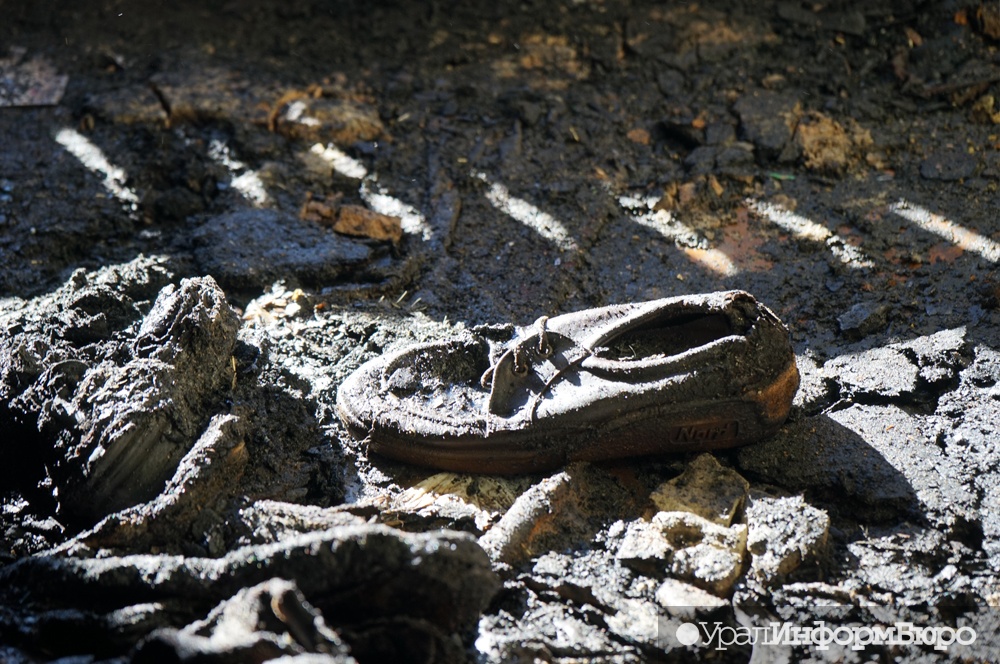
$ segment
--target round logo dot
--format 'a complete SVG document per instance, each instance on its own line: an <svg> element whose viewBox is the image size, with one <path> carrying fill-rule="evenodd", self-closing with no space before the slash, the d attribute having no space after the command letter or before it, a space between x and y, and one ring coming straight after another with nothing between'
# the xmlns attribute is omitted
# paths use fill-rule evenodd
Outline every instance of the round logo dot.
<svg viewBox="0 0 1000 664"><path fill-rule="evenodd" d="M697 626L692 623L683 623L677 628L676 635L678 642L685 646L694 645L700 641L700 632Z"/></svg>

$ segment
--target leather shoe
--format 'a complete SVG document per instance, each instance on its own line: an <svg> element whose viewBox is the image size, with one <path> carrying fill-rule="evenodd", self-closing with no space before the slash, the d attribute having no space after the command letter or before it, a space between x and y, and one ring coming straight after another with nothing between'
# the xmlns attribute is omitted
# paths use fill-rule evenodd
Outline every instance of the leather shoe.
<svg viewBox="0 0 1000 664"><path fill-rule="evenodd" d="M405 462L457 472L520 473L548 470L573 460L597 460L734 447L755 442L774 434L787 417L800 380L787 329L768 308L740 290L595 308L550 318L542 316L531 326L481 326L459 333L455 338L408 347L371 360L346 379L338 391L337 406L340 417L354 435L367 440L373 452Z"/></svg>

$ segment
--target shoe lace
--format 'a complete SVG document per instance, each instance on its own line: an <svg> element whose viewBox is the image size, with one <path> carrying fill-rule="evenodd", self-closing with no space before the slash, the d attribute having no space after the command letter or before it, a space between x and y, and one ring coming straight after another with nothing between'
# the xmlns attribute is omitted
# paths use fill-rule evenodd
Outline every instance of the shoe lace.
<svg viewBox="0 0 1000 664"><path fill-rule="evenodd" d="M511 371L515 376L522 377L526 375L530 368L527 346L532 337L529 336L518 341L512 349L513 359ZM542 358L550 358L555 350L550 342L546 325L549 318L548 316L542 316L535 321L538 340L536 351L538 356ZM498 365L504 354L502 352L480 377L480 383L483 388L489 388Z"/></svg>

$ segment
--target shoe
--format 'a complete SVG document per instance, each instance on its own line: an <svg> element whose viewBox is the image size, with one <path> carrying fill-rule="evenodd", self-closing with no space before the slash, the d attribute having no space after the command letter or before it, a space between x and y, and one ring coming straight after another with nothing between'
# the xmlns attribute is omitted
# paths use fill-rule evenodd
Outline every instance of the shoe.
<svg viewBox="0 0 1000 664"><path fill-rule="evenodd" d="M338 414L354 436L367 439L371 451L398 460L449 471L500 474L540 472L577 460L597 460L734 447L755 442L774 434L786 418L800 381L787 330L773 313L746 292L730 291L597 308L538 320L531 327L479 326L446 341L415 345L368 361L342 383L337 396Z"/></svg>

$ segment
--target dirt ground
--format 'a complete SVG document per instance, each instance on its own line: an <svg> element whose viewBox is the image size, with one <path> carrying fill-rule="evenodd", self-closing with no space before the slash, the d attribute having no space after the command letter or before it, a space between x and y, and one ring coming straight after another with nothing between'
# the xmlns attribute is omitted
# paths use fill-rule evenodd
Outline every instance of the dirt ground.
<svg viewBox="0 0 1000 664"><path fill-rule="evenodd" d="M49 4L0 2L0 661L264 661L282 656L309 661L523 662L754 661L999 661L1000 603L1000 8L973 2L552 2L90 1ZM803 381L790 419L775 439L734 452L572 466L553 474L501 478L439 474L374 457L345 431L333 409L338 383L361 363L391 348L483 323L515 323L594 306L735 288L750 291L788 324ZM779 623L859 630L907 623L957 637L956 643L865 643L709 644L713 626L739 631ZM701 642L684 642L686 624L701 624Z"/></svg>

